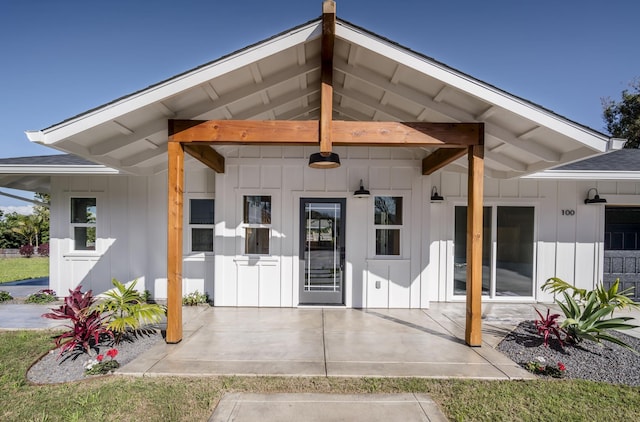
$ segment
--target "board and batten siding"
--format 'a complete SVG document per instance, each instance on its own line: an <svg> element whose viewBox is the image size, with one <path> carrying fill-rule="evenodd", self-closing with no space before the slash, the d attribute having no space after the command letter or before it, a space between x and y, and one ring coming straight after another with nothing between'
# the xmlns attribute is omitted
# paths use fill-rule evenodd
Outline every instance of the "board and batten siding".
<svg viewBox="0 0 640 422"><path fill-rule="evenodd" d="M313 149L302 147L225 147L226 169L225 174L216 174L195 160L189 161L185 175L185 209L183 293L205 292L212 296L216 306L296 307L299 301L300 245L300 198L346 198L346 228L345 306L359 308L428 308L429 301L459 300L453 296L454 206L466 205L467 175L443 170L429 177L420 175L420 159L408 148L334 148L343 161L340 169L316 170L308 167L307 160ZM51 286L60 296L79 285L99 293L111 288L111 278L126 282L138 279L140 291L147 289L158 300L166 299L167 208L167 187L166 172L151 176L113 175L52 176L51 214ZM632 181L546 180L525 179L501 180L484 178L485 206L531 206L535 207L534 240L534 295L524 300L548 302L554 300L551 295L541 292L540 287L549 277L557 276L579 287L591 289L603 276L604 205L584 205L587 190L596 188L609 205L640 206L640 183ZM375 256L375 227L373 223L374 196L401 196L405 199L401 256L386 260ZM272 213L270 256L245 256L242 219L243 195L271 195ZM188 253L188 201L192 198L215 198L214 254ZM97 251L71 251L70 202L71 197L96 197L98 202ZM352 197L362 179L371 196L365 199ZM429 199L433 185L446 200L432 204Z"/></svg>
<svg viewBox="0 0 640 422"><path fill-rule="evenodd" d="M293 307L299 304L300 242L300 198L346 198L346 234L345 303L346 307L416 308L424 306L422 292L425 272L422 260L422 249L427 228L422 225L425 213L423 189L428 193L429 177L420 176L421 162L410 151L384 148L335 148L342 161L341 167L329 170L316 170L308 167L308 158L314 149L299 147L245 147L225 150L226 172L216 176L216 252L215 279L215 304L223 306ZM374 255L373 203L376 195L402 196L404 200L404 218L402 255L396 259L377 259ZM244 233L242 225L243 199L244 195L270 195L272 200L270 256L248 256L244 254ZM354 198L353 193L360 185L361 178L372 196L368 198Z"/></svg>
<svg viewBox="0 0 640 422"><path fill-rule="evenodd" d="M640 183L628 181L560 180L513 179L505 180L485 178L485 206L535 206L534 255L534 300L542 302L553 302L553 296L541 291L541 286L549 277L558 277L581 288L592 289L602 278L604 243L604 204L584 204L588 189L597 188L600 196L607 199L607 205L640 205ZM444 203L432 204L431 213L430 265L429 270L430 277L439 279L438 288L429 290L428 301L450 301L452 297L453 270L454 206L466 204L466 175L443 171L433 176L433 183L441 188L439 192L445 197Z"/></svg>
<svg viewBox="0 0 640 422"><path fill-rule="evenodd" d="M108 175L84 176L53 176L51 183L50 287L59 295L66 295L69 290L81 284L83 291L91 289L96 295L113 287L110 281L114 278L124 283L138 279L137 289L141 291L149 290L153 298L161 300L167 298L166 275L167 231L167 178L164 172L153 176ZM95 251L73 251L70 217L70 202L73 197L95 197L97 201L97 235ZM213 292L213 255L185 253L183 292ZM199 165L185 171L186 188L185 203L190 197L214 198L214 173ZM185 229L185 238L189 235Z"/></svg>

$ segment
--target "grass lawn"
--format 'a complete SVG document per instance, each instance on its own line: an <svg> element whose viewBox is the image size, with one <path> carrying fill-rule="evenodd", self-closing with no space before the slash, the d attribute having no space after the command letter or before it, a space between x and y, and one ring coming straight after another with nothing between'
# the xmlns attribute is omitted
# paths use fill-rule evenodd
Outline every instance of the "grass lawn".
<svg viewBox="0 0 640 422"><path fill-rule="evenodd" d="M119 421L124 420L147 421L201 421L209 418L220 398L227 392L240 392L389 393L412 392L429 394L451 420L488 421L507 420L511 421L606 420L640 420L640 388L605 384L586 381L564 380L509 381L435 380L412 378L318 378L304 377L294 378L280 377L136 378L114 376L61 385L32 386L26 381L25 374L30 364L52 346L51 332L35 331L0 332L0 394L10 405L0 406L0 421L40 420L45 421Z"/></svg>
<svg viewBox="0 0 640 422"><path fill-rule="evenodd" d="M21 257L19 258L0 258L0 283L33 278L45 277L49 275L49 257L35 257L27 258Z"/></svg>

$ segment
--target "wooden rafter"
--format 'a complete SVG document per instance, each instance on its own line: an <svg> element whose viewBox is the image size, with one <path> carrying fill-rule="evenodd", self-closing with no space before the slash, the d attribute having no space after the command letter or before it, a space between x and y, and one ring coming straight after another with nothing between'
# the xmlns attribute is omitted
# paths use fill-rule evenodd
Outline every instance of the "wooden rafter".
<svg viewBox="0 0 640 422"><path fill-rule="evenodd" d="M456 149L439 149L422 160L422 175L429 175L463 156L468 152L466 148L458 148Z"/></svg>
<svg viewBox="0 0 640 422"><path fill-rule="evenodd" d="M205 145L183 144L184 151L218 173L224 173L225 165L225 158L209 146Z"/></svg>
<svg viewBox="0 0 640 422"><path fill-rule="evenodd" d="M321 101L319 131L320 143L320 152L324 155L329 155L332 151L332 137L333 133L332 128L333 98L333 63L335 36L336 16L336 5L334 0L325 0L323 3L322 26L321 53Z"/></svg>

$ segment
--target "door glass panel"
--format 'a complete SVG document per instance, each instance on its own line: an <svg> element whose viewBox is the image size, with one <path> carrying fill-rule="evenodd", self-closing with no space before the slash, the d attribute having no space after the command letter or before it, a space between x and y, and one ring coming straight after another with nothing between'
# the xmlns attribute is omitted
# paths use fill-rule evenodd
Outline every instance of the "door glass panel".
<svg viewBox="0 0 640 422"><path fill-rule="evenodd" d="M467 207L459 206L455 208L455 228L454 251L454 295L466 295L466 287L467 265L466 258L467 236ZM491 207L483 207L483 236L482 259L482 295L489 295L490 291L491 265L491 227L492 211Z"/></svg>
<svg viewBox="0 0 640 422"><path fill-rule="evenodd" d="M305 203L305 231L304 254L305 267L303 288L304 292L331 292L340 293L342 289L342 247L339 240L341 220L341 203Z"/></svg>
<svg viewBox="0 0 640 422"><path fill-rule="evenodd" d="M532 296L533 278L534 217L534 207L497 207L497 238L496 261L496 296Z"/></svg>

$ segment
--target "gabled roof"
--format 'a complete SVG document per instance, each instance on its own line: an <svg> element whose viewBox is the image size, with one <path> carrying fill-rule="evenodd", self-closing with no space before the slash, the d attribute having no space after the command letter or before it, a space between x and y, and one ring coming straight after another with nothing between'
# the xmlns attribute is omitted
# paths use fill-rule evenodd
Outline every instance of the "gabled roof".
<svg viewBox="0 0 640 422"><path fill-rule="evenodd" d="M60 175L119 174L119 171L71 154L58 154L58 155L0 158L0 187L43 193L50 193L50 178L54 175Z"/></svg>
<svg viewBox="0 0 640 422"><path fill-rule="evenodd" d="M167 119L224 120L318 120L320 105L320 50L321 20L314 20L261 42L37 132L26 132L30 140L77 155L122 171L137 174L153 174L166 170ZM533 173L611 150L613 145L609 137L483 82L338 18L334 51L334 85L333 116L337 120L380 121L485 122L485 173L490 177L509 178ZM242 146L216 148L223 156L242 156ZM409 150L413 158L420 159L431 153L431 148ZM465 171L466 160L460 159L446 169ZM349 151L340 151L345 160L349 158ZM260 147L262 155L267 149L276 147Z"/></svg>
<svg viewBox="0 0 640 422"><path fill-rule="evenodd" d="M572 163L528 176L529 178L546 179L589 180L640 180L640 149L623 149Z"/></svg>

